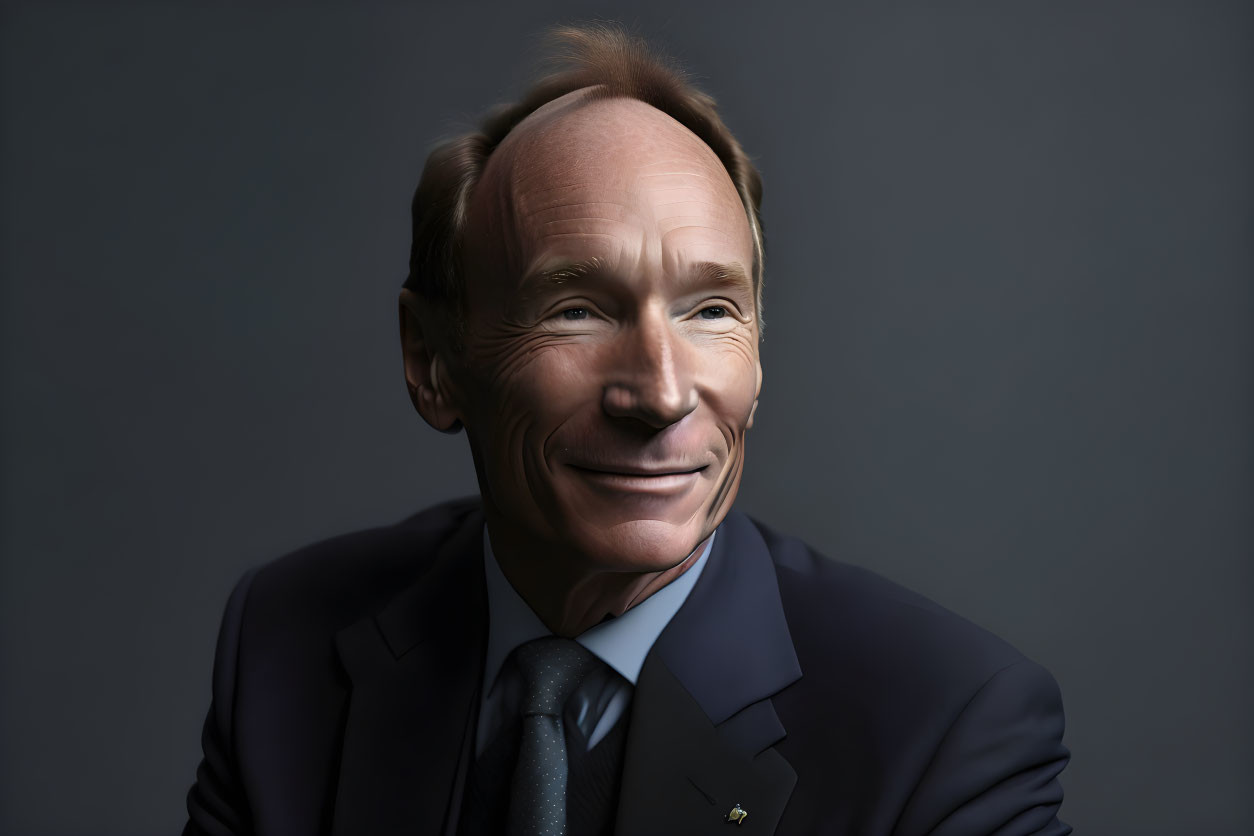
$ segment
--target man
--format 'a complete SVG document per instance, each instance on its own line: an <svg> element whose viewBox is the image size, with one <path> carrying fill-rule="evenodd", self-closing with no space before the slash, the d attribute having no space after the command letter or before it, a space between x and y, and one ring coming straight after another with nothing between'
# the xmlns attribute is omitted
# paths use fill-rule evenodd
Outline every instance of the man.
<svg viewBox="0 0 1254 836"><path fill-rule="evenodd" d="M323 542L246 574L228 602L219 642L202 764L189 797L188 834L603 833L1065 834L1058 774L1067 762L1059 691L1048 673L987 632L866 571L830 560L732 509L762 380L758 353L763 275L759 177L707 98L633 40L610 28L564 30L568 65L472 133L433 152L416 193L410 274L399 300L405 377L416 411L437 430L468 432L481 496L428 509L396 525Z"/></svg>

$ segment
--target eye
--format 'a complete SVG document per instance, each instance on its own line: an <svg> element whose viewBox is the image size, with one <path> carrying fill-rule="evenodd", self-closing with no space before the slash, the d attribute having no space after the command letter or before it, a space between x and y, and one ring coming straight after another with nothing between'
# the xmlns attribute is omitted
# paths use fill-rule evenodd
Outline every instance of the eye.
<svg viewBox="0 0 1254 836"><path fill-rule="evenodd" d="M562 315L564 319L570 321L585 320L588 316L588 311L586 308L578 307L562 310Z"/></svg>
<svg viewBox="0 0 1254 836"><path fill-rule="evenodd" d="M710 320L721 319L725 317L727 313L726 308L722 306L711 306L703 309L699 312L699 316L703 319Z"/></svg>

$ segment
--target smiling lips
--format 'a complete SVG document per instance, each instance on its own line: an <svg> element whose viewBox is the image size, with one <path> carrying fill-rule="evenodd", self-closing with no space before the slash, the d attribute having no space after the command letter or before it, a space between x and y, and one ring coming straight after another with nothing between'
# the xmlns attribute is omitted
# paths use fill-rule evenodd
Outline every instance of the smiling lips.
<svg viewBox="0 0 1254 836"><path fill-rule="evenodd" d="M616 492L656 494L661 495L679 493L691 487L699 478L708 465L693 468L665 466L648 468L631 465L588 466L569 464L572 469L594 485Z"/></svg>

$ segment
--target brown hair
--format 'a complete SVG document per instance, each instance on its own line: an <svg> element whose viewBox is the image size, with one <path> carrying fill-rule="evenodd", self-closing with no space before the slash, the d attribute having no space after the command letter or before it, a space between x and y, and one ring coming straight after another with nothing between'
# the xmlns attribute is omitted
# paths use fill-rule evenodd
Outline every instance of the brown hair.
<svg viewBox="0 0 1254 836"><path fill-rule="evenodd" d="M686 74L651 49L648 44L615 25L593 24L555 29L551 34L557 67L534 84L518 102L498 106L487 115L479 129L442 143L429 154L412 202L413 234L408 276L403 285L431 302L448 306L454 339L459 343L464 312L464 281L459 260L471 192L480 177L491 153L515 126L543 105L573 91L592 87L589 95L598 98L631 97L653 106L689 129L713 150L725 167L744 204L754 241L753 277L759 325L761 318L764 242L760 217L761 175L719 116L713 98L691 85Z"/></svg>

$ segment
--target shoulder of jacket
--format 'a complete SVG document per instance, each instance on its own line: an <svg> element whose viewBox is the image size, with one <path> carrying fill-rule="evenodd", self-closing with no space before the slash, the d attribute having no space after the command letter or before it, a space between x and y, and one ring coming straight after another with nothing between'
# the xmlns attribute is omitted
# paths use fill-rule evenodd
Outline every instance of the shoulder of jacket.
<svg viewBox="0 0 1254 836"><path fill-rule="evenodd" d="M313 543L248 570L235 593L246 599L240 602L251 622L259 617L293 623L316 621L343 624L385 605L393 596L419 580L430 567L441 545L470 514L479 510L479 498L466 497L441 503L409 516L394 524L345 533Z"/></svg>
<svg viewBox="0 0 1254 836"><path fill-rule="evenodd" d="M904 678L921 682L951 683L960 690L985 681L997 671L1027 658L1015 648L997 635L926 597L867 568L828 557L797 538L783 534L750 517L763 538L777 571L781 600L804 669L806 656L839 660L868 676L881 676L894 681Z"/></svg>

